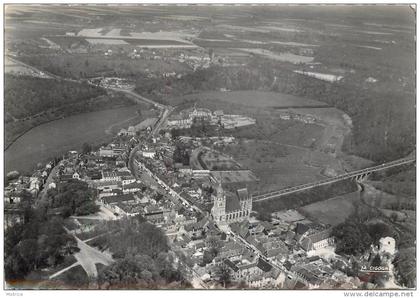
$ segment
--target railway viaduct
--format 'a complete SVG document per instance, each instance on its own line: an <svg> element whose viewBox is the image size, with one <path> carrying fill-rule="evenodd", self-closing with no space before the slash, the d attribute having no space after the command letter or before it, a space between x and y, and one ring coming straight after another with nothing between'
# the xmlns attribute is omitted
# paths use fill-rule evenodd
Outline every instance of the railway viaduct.
<svg viewBox="0 0 420 298"><path fill-rule="evenodd" d="M308 190L319 186L331 184L340 181L350 179L360 181L364 179L372 173L403 165L414 163L417 160L413 157L409 158L405 158L396 160L379 165L363 169L350 172L334 177L322 180L304 184L264 193L253 193L253 202L256 202L275 198L305 190Z"/></svg>

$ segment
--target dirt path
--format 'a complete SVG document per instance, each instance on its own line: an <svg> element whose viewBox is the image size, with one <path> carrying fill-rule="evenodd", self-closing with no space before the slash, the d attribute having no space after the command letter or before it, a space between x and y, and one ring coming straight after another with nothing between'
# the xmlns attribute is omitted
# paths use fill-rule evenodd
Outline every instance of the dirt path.
<svg viewBox="0 0 420 298"><path fill-rule="evenodd" d="M78 262L76 262L71 265L55 273L48 278L51 279L52 279L58 276L74 267L75 267L81 264Z"/></svg>

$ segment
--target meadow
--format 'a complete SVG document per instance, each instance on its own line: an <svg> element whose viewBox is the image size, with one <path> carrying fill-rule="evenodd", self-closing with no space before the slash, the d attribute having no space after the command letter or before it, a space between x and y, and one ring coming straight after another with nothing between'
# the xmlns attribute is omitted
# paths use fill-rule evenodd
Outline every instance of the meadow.
<svg viewBox="0 0 420 298"><path fill-rule="evenodd" d="M313 107L315 106L324 107L328 106L324 103L310 99L281 93L270 92L251 90L246 90L244 91L231 91L227 92L217 91L212 91L204 92L188 95L183 97L185 101L196 98L202 101L212 101L217 100L232 104L239 104L251 107L259 108L272 107L281 108L292 107Z"/></svg>
<svg viewBox="0 0 420 298"><path fill-rule="evenodd" d="M300 208L299 212L309 218L327 224L334 226L345 221L349 214L352 214L354 211L354 203L360 200L360 192L353 192L346 194L323 201L320 201Z"/></svg>

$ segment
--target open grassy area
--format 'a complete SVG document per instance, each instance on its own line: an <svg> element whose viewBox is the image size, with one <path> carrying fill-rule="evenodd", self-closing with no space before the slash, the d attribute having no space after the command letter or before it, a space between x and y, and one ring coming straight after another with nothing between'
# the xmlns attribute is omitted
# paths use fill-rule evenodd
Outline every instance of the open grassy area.
<svg viewBox="0 0 420 298"><path fill-rule="evenodd" d="M310 149L293 146L284 145L264 140L242 140L237 144L225 146L222 151L233 156L243 167L252 170L259 182L252 186L252 190L259 191L267 191L301 184L326 178L321 173L327 163L334 168L339 168L339 162L331 156L320 152L314 152Z"/></svg>
<svg viewBox="0 0 420 298"><path fill-rule="evenodd" d="M271 107L301 107L326 106L326 104L321 102L301 97L286 94L271 92L267 92L252 90L248 90L244 91L231 91L227 92L215 91L202 92L198 94L186 95L183 100L195 99L197 98L201 101L211 101L218 100L232 104L240 104L248 106L260 108Z"/></svg>
<svg viewBox="0 0 420 298"><path fill-rule="evenodd" d="M355 192L346 194L323 201L321 201L299 208L299 212L303 214L310 219L334 226L345 221L348 216L354 212L354 202L359 201L360 197L359 192Z"/></svg>
<svg viewBox="0 0 420 298"><path fill-rule="evenodd" d="M204 151L198 155L198 157L200 164L202 164L203 168L211 170L224 170L222 171L231 170L236 170L240 169L240 164L239 164L234 160L228 156L216 151Z"/></svg>
<svg viewBox="0 0 420 298"><path fill-rule="evenodd" d="M315 187L309 190L306 190L295 193L289 195L285 195L280 197L257 202L253 202L253 210L260 212L274 212L282 210L294 209L320 201L324 201L330 198L336 197L345 194L356 191L357 187L355 183L349 180L344 180L342 181L327 185Z"/></svg>

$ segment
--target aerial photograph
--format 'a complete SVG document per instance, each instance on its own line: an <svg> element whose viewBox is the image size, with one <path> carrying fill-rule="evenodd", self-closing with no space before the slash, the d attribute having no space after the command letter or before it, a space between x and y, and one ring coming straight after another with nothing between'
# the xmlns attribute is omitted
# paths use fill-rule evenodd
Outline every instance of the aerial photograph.
<svg viewBox="0 0 420 298"><path fill-rule="evenodd" d="M411 297L416 289L416 6L408 4L306 5L266 4L9 4L3 4L4 85L3 90L3 248L3 290L13 296L17 290L88 290L92 295L101 290L194 290L301 290L313 293L320 290L362 291L402 291L404 297Z"/></svg>

